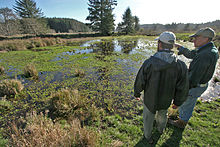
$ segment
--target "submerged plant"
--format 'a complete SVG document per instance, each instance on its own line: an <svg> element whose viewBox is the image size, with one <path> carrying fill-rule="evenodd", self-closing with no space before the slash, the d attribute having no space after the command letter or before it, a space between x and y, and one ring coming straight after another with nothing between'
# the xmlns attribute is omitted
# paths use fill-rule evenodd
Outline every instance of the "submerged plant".
<svg viewBox="0 0 220 147"><path fill-rule="evenodd" d="M38 77L38 72L34 64L30 63L31 64L27 64L24 69L24 76L28 78L33 77L31 78L37 79Z"/></svg>
<svg viewBox="0 0 220 147"><path fill-rule="evenodd" d="M24 129L20 128L14 123L11 126L9 130L10 134L10 138L9 145L12 146L33 146L37 147L46 146L96 146L97 142L98 136L95 132L87 129L80 126L80 121L76 119L72 121L68 124L66 124L63 126L59 123L58 122L54 123L51 119L41 113L38 116L35 111L32 113L27 115L26 119L22 120L25 124L26 122L26 127Z"/></svg>
<svg viewBox="0 0 220 147"><path fill-rule="evenodd" d="M13 97L17 94L22 91L24 87L22 83L21 82L21 81L13 79L11 80L4 80L1 82L0 83L0 96L2 96L2 97L6 95L8 97Z"/></svg>

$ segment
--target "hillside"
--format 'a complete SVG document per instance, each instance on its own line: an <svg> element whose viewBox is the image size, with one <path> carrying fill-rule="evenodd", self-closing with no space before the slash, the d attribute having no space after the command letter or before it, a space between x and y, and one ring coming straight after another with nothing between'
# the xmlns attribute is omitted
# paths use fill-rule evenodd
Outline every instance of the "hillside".
<svg viewBox="0 0 220 147"><path fill-rule="evenodd" d="M218 20L214 21L205 23L198 24L188 23L186 24L180 23L164 24L166 25L160 24L145 24L141 25L141 29L142 27L146 33L147 32L150 34L161 33L159 32L166 31L171 31L181 33L192 32L196 31L201 28L204 27L209 27L213 28L216 32L220 32L220 20Z"/></svg>
<svg viewBox="0 0 220 147"><path fill-rule="evenodd" d="M86 32L90 31L89 27L85 25L85 24L74 19L66 18L45 18L45 19L47 23L48 28L52 29L53 30L57 33L65 33L82 32Z"/></svg>

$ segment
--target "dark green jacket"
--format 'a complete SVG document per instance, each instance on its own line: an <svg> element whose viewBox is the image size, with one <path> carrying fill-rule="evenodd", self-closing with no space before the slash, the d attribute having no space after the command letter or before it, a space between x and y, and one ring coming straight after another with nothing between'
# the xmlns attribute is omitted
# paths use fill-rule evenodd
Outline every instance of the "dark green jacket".
<svg viewBox="0 0 220 147"><path fill-rule="evenodd" d="M187 67L184 62L178 60L173 52L165 51L161 51L163 52L158 52L153 56L152 56L144 62L142 66L138 72L134 85L134 96L136 97L140 97L141 93L144 89L144 103L151 112L154 113L158 110L168 109L171 103L172 99L174 100L174 104L178 106L179 106L186 100L188 92L188 76Z"/></svg>
<svg viewBox="0 0 220 147"><path fill-rule="evenodd" d="M208 83L208 82L212 77L214 73L216 64L219 57L218 50L214 45L213 42L209 42L209 43L197 49L190 51L189 49L185 48L182 47L179 52L179 54L183 54L186 57L192 59L192 60L189 67L189 80L190 88L198 87L196 86L199 84L203 84Z"/></svg>

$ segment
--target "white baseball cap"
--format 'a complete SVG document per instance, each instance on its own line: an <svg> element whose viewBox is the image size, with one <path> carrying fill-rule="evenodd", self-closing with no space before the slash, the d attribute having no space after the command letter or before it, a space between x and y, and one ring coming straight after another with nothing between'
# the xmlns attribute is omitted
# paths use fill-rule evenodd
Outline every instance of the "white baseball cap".
<svg viewBox="0 0 220 147"><path fill-rule="evenodd" d="M154 40L159 40L167 44L174 44L176 40L176 37L174 33L168 31L164 31L166 32L161 33L159 37Z"/></svg>

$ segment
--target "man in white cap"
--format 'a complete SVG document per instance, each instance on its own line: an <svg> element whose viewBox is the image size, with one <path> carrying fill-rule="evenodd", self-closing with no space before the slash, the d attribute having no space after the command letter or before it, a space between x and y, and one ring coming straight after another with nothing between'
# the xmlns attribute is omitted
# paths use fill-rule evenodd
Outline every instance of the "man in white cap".
<svg viewBox="0 0 220 147"><path fill-rule="evenodd" d="M158 40L158 50L155 54L145 61L139 70L134 84L134 95L138 101L140 100L141 92L144 91L143 102L143 107L144 107L143 111L144 133L144 138L149 144L153 144L152 134L153 124L156 112L157 129L161 135L166 126L167 122L167 110L171 104L172 100L176 106L180 106L186 99L188 92L188 74L187 67L185 63L177 59L176 55L171 50L174 46L176 38L172 32L164 32L155 40Z"/></svg>
<svg viewBox="0 0 220 147"><path fill-rule="evenodd" d="M188 49L178 44L174 44L178 47L179 52L178 53L179 55L183 54L186 57L192 59L192 60L189 67L189 88L190 88L187 100L179 107L179 119L177 120L173 120L169 119L169 123L179 128L184 128L191 117L194 108L198 98L204 93L208 86L208 83L212 77L215 70L215 68L217 61L219 57L218 51L214 44L211 40L215 37L215 33L213 29L206 27L208 28L203 28L190 37L194 38L193 42L196 49L191 51Z"/></svg>

